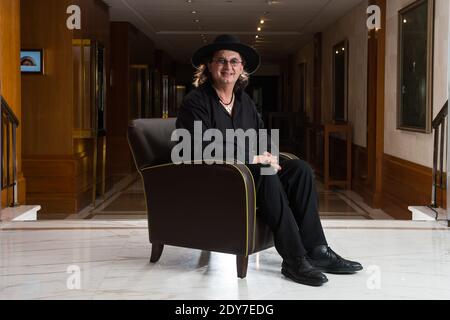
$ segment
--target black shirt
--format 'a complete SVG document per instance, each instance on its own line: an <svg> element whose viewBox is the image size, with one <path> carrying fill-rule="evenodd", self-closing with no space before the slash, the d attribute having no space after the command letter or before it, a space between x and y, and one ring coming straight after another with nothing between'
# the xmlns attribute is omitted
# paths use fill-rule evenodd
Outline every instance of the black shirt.
<svg viewBox="0 0 450 320"><path fill-rule="evenodd" d="M183 101L181 106L176 124L176 128L183 128L188 130L193 137L194 129L194 121L201 121L203 132L209 129L218 129L222 134L225 140L227 128L232 130L242 129L245 131L252 129L257 131L264 128L264 124L256 110L255 104L246 92L242 90L235 91L235 101L231 116L221 104L216 91L209 82L207 82L188 94ZM245 157L248 161L249 146L246 143ZM204 147L210 143L204 143Z"/></svg>

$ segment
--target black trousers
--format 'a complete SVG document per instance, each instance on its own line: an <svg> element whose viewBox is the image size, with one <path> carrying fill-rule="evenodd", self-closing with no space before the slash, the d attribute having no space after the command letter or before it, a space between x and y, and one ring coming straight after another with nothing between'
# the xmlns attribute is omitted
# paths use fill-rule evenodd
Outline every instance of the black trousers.
<svg viewBox="0 0 450 320"><path fill-rule="evenodd" d="M276 175L261 175L261 165L248 165L255 180L257 196L257 205L259 209L259 217L273 230L275 247L284 260L306 255L309 250L319 245L327 245L318 211L318 200L313 171L307 162L301 160L288 160L280 163L282 170Z"/></svg>

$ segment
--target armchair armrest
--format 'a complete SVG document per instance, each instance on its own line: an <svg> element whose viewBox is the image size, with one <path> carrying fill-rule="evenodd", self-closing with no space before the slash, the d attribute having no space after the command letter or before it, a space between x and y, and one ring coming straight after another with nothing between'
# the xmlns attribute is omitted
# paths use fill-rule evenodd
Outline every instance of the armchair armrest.
<svg viewBox="0 0 450 320"><path fill-rule="evenodd" d="M144 182L149 220L150 242L184 247L242 255L248 256L254 243L256 211L256 194L254 181L250 171L245 165L239 164L210 165L202 164L184 165L167 164L153 167L141 168L141 172Z"/></svg>
<svg viewBox="0 0 450 320"><path fill-rule="evenodd" d="M300 160L300 158L295 155L290 153L280 152L280 163L281 161L292 160Z"/></svg>

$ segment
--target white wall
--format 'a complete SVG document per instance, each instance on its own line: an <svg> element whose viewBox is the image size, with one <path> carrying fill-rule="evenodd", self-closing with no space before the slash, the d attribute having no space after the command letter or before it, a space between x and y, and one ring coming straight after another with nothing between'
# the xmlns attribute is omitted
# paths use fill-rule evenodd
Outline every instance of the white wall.
<svg viewBox="0 0 450 320"><path fill-rule="evenodd" d="M413 0L387 0L386 53L386 71L385 94L385 153L400 158L432 168L433 144L433 135L429 134L409 132L396 129L397 109L397 72L398 36L398 11L415 1ZM445 101L448 99L447 81L449 16L449 0L436 0L435 22L434 57L434 82L433 99L433 117L437 115Z"/></svg>
<svg viewBox="0 0 450 320"><path fill-rule="evenodd" d="M348 106L348 119L353 127L353 142L357 145L367 147L367 72L368 54L367 41L368 43L367 16L366 12L368 5L368 1L363 1L335 23L323 31L323 39L322 94L322 122L327 123L332 121L333 95L333 47L343 40L348 39L349 45Z"/></svg>

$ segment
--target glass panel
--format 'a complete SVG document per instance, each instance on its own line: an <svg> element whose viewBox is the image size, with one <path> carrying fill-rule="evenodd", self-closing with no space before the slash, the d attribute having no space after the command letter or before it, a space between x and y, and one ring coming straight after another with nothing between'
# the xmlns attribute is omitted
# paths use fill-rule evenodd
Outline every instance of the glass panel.
<svg viewBox="0 0 450 320"><path fill-rule="evenodd" d="M80 130L81 124L81 115L83 94L82 87L83 82L82 71L82 59L81 44L75 43L74 41L73 48L73 66L74 74L73 72L74 77L73 81L74 85L74 126L75 130Z"/></svg>
<svg viewBox="0 0 450 320"><path fill-rule="evenodd" d="M165 119L169 117L169 77L166 75L164 75L163 78L163 112L162 117Z"/></svg>
<svg viewBox="0 0 450 320"><path fill-rule="evenodd" d="M299 111L303 114L306 110L306 63L303 63L299 65L299 77L300 75L299 84Z"/></svg>
<svg viewBox="0 0 450 320"><path fill-rule="evenodd" d="M91 68L91 46L86 44L83 48L84 53L83 66L83 101L82 116L82 120L80 128L83 131L90 131L93 127L93 122L91 108L91 75L92 77Z"/></svg>
<svg viewBox="0 0 450 320"><path fill-rule="evenodd" d="M334 77L333 82L334 100L334 105L333 120L338 121L347 121L347 84L348 72L347 68L348 66L347 62L348 46L347 41L343 41L333 47L333 71Z"/></svg>
<svg viewBox="0 0 450 320"><path fill-rule="evenodd" d="M182 85L178 85L177 87L176 85L176 103L177 111L181 105L184 98L186 94L186 86Z"/></svg>
<svg viewBox="0 0 450 320"><path fill-rule="evenodd" d="M97 129L100 133L106 130L106 112L105 108L106 104L106 86L105 63L105 49L99 45L97 51L97 84L96 88L97 96L97 113L98 111L97 119L98 123L97 125Z"/></svg>
<svg viewBox="0 0 450 320"><path fill-rule="evenodd" d="M92 75L91 68L91 41L84 39L74 39L72 49L73 53L74 81L74 124L75 136L80 137L85 137L90 136L95 125L91 107L93 103L91 92Z"/></svg>
<svg viewBox="0 0 450 320"><path fill-rule="evenodd" d="M93 137L96 129L98 135L104 135L106 128L106 92L105 49L100 43L87 39L74 39L72 48L73 56L73 64L74 76L73 80L74 90L74 135L79 138L86 138Z"/></svg>
<svg viewBox="0 0 450 320"><path fill-rule="evenodd" d="M153 90L153 117L162 117L161 100L161 82L162 84L161 74L157 71L155 71L153 75L153 80L154 78L153 85L154 85Z"/></svg>

